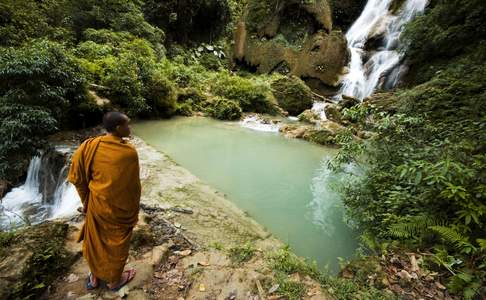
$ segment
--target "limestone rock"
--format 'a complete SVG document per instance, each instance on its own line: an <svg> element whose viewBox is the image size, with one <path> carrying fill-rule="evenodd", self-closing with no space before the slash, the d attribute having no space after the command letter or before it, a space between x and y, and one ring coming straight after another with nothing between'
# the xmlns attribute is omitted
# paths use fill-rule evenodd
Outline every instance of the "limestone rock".
<svg viewBox="0 0 486 300"><path fill-rule="evenodd" d="M335 104L329 104L324 108L326 116L329 120L336 122L341 122L342 118L341 109L341 107Z"/></svg>
<svg viewBox="0 0 486 300"><path fill-rule="evenodd" d="M289 74L308 79L317 79L327 86L338 86L339 78L347 64L349 58L346 41L342 31L332 31L331 11L327 0L306 1L311 2L292 0L287 1L263 0L251 0L246 11L246 17L238 25L235 33L234 54L236 61L255 67L259 73L266 73L279 72L285 74Z"/></svg>
<svg viewBox="0 0 486 300"><path fill-rule="evenodd" d="M300 121L309 123L314 124L316 124L320 119L318 115L313 111L309 109L304 111L298 116L298 117Z"/></svg>

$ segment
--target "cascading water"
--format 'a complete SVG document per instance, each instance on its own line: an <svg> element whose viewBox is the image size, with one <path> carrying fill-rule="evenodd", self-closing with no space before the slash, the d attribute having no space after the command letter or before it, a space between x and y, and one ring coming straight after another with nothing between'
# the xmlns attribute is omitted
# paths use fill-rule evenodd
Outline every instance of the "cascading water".
<svg viewBox="0 0 486 300"><path fill-rule="evenodd" d="M376 88L385 85L390 88L396 85L400 76L400 72L398 68L403 56L398 50L399 38L406 24L416 16L424 11L427 4L428 0L406 0L400 9L398 14L394 15L390 12L390 8L395 0L369 0L366 5L361 15L349 30L346 36L351 54L351 61L349 67L349 73L345 75L339 95L345 95L354 97L361 100L373 94ZM370 58L366 60L367 53L366 49L366 44L372 37L380 37L382 43L375 52L371 54Z"/></svg>
<svg viewBox="0 0 486 300"><path fill-rule="evenodd" d="M27 179L23 185L13 189L9 193L5 195L0 204L0 229L5 229L14 228L20 225L28 223L33 224L49 219L69 216L75 213L77 208L80 204L80 199L74 186L66 181L67 169L66 165L61 169L58 175L54 195L51 199L44 199L43 195L40 190L41 182L41 169L44 168L41 157L36 156L31 159L28 170Z"/></svg>

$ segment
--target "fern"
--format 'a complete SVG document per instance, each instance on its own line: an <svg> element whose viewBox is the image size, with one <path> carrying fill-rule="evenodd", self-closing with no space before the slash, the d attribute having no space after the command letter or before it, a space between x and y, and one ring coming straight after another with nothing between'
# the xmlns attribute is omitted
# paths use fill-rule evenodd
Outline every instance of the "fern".
<svg viewBox="0 0 486 300"><path fill-rule="evenodd" d="M486 239L478 239L476 240L482 251L486 251Z"/></svg>
<svg viewBox="0 0 486 300"><path fill-rule="evenodd" d="M468 253L476 248L470 243L468 238L455 230L449 227L441 226L431 226L429 229L437 233L443 238L445 242L450 244L454 246L458 250L464 251L464 252Z"/></svg>
<svg viewBox="0 0 486 300"><path fill-rule="evenodd" d="M434 226L440 226L444 224L443 220L429 216L423 215L418 216L407 217L404 222L394 224L390 226L388 231L391 236L402 239L413 238L421 235L428 230L429 227Z"/></svg>

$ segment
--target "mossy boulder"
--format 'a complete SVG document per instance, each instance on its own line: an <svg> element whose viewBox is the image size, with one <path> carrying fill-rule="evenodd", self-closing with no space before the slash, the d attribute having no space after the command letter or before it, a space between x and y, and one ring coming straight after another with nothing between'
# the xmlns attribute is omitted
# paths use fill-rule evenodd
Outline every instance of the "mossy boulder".
<svg viewBox="0 0 486 300"><path fill-rule="evenodd" d="M217 119L224 120L236 120L240 118L242 114L242 110L237 102L229 100L225 98L221 97L215 97L207 111L210 116Z"/></svg>
<svg viewBox="0 0 486 300"><path fill-rule="evenodd" d="M313 111L309 109L307 109L300 114L298 115L299 121L313 124L317 123L320 119L320 117Z"/></svg>
<svg viewBox="0 0 486 300"><path fill-rule="evenodd" d="M301 80L298 77L292 76L288 77L285 77L278 79L272 83L273 94L274 94L280 107L287 111L291 115L296 116L306 110L311 108L313 104L313 96L311 91L309 87Z"/></svg>
<svg viewBox="0 0 486 300"><path fill-rule="evenodd" d="M0 278L0 299L30 299L39 298L49 285L69 267L74 261L75 255L67 251L64 246L69 227L67 224L55 222L49 222L38 225L30 226L13 233L0 232L0 270L2 270L2 275Z"/></svg>
<svg viewBox="0 0 486 300"><path fill-rule="evenodd" d="M327 119L337 122L341 122L342 120L342 116L341 109L343 108L338 105L334 104L330 104L325 107L325 112Z"/></svg>
<svg viewBox="0 0 486 300"><path fill-rule="evenodd" d="M314 129L307 132L303 137L304 139L318 144L325 145L330 145L335 144L335 137L340 133L347 129L345 127L335 122L329 120L320 123L320 127L318 129Z"/></svg>

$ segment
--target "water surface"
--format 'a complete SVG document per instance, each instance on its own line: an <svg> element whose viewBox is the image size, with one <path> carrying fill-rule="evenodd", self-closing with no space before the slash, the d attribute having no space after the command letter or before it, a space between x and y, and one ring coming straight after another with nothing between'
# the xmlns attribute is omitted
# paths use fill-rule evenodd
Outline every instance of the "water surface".
<svg viewBox="0 0 486 300"><path fill-rule="evenodd" d="M337 270L338 262L337 257L350 257L354 252L356 245L355 235L343 221L342 205L339 196L330 189L331 185L338 184L341 179L332 174L326 167L325 161L337 152L336 150L293 139L287 139L274 132L261 132L241 127L238 123L217 121L205 118L176 118L169 120L140 122L132 126L135 134L157 149L167 154L179 164L213 187L227 194L228 198L285 243L289 244L298 255L315 260L321 268L328 264L331 270Z"/></svg>

